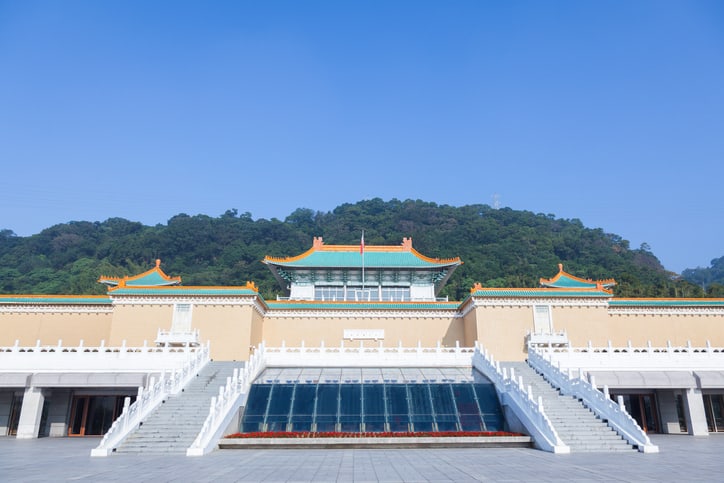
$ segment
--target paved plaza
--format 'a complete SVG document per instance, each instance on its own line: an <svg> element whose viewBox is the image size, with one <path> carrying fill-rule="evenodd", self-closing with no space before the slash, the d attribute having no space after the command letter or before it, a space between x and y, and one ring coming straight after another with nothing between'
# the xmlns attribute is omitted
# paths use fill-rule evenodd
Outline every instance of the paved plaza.
<svg viewBox="0 0 724 483"><path fill-rule="evenodd" d="M90 458L89 451L99 441L94 439L47 438L32 440L17 440L13 438L0 438L0 481L65 481L80 480L103 481L229 481L342 481L412 481L637 481L721 481L724 470L724 434L702 437L654 435L651 440L661 448L660 454L642 454L634 452L621 454L592 453L588 454L554 455L531 449L432 449L308 450L222 450L203 457L114 455L106 458Z"/></svg>

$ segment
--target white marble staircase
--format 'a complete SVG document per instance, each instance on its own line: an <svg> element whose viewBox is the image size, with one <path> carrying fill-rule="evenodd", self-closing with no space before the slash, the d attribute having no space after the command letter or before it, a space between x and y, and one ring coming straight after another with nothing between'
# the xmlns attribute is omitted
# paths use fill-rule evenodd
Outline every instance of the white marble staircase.
<svg viewBox="0 0 724 483"><path fill-rule="evenodd" d="M171 453L184 454L199 432L209 411L210 398L218 394L219 387L226 384L227 377L231 377L234 369L244 366L242 362L209 362L189 384L177 395L171 396L152 413L134 433L129 436L117 450L118 453Z"/></svg>
<svg viewBox="0 0 724 483"><path fill-rule="evenodd" d="M559 391L552 386L539 374L525 362L501 362L500 365L508 371L514 369L516 377L522 376L524 385L530 385L534 397L542 397L544 410L554 428L563 442L570 447L571 452L605 452L632 451L633 447L604 422L595 415L576 398L561 395Z"/></svg>

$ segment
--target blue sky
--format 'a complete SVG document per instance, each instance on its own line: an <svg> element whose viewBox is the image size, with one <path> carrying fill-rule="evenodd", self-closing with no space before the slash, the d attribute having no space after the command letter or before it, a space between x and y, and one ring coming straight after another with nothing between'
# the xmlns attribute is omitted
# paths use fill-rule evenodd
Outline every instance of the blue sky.
<svg viewBox="0 0 724 483"><path fill-rule="evenodd" d="M373 198L418 199L457 206L492 202L496 193L502 206L581 220L586 226L621 235L635 248L646 241L669 271L708 265L710 260L724 255L724 213L721 188L724 175L724 1L537 1L193 2L0 0L0 226L25 237L61 222L122 217L148 224L164 223L176 213L219 215L232 207L258 218L284 218L299 206L327 212L339 204Z"/></svg>

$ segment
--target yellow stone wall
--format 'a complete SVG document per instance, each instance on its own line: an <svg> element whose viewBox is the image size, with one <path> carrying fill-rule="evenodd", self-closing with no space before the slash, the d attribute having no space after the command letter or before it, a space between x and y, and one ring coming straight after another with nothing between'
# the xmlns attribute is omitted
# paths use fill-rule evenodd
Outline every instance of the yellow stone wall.
<svg viewBox="0 0 724 483"><path fill-rule="evenodd" d="M404 346L415 346L420 342L423 346L434 347L438 341L445 346L454 346L457 340L461 346L466 345L464 326L462 318L444 317L381 317L377 318L361 316L355 316L335 318L325 317L278 317L271 314L265 318L263 337L268 346L279 346L283 342L288 346L298 346L304 341L306 347L319 346L323 341L326 346L340 346L345 329L360 330L384 329L384 346L397 346L400 340ZM359 341L346 340L345 346L359 345ZM367 346L380 344L373 340L362 341Z"/></svg>
<svg viewBox="0 0 724 483"><path fill-rule="evenodd" d="M194 303L194 297L183 302L193 304L192 329L199 329L201 342L211 341L212 358L219 360L248 360L251 348L264 341L270 346L299 346L303 340L306 346L339 346L345 329L369 330L384 329L384 346L396 346L400 341L405 346L435 346L439 341L445 346L454 346L457 340L463 346L472 346L478 340L500 360L521 360L526 357L525 336L533 327L533 301L528 305L517 305L503 301L496 305L488 300L475 308L471 299L462 309L462 316L439 317L439 312L431 311L429 317L420 312L410 315L398 312L373 317L348 311L336 317L323 316L323 312L311 313L298 312L291 316L282 316L279 311L268 310L264 316L260 311L263 303L257 299L258 305L207 301ZM19 307L15 310L4 307L0 315L0 346L11 346L18 340L21 345L34 345L39 338L42 345L56 345L61 338L65 346L79 345L81 338L86 346L99 345L102 339L109 345L119 346L125 341L128 346L153 345L159 329L171 329L174 304L160 299L143 303L115 303L110 313L107 308L94 311L67 308L54 312L41 312L35 309ZM605 305L577 306L571 302L562 301L552 304L553 331L566 331L573 346L587 345L589 340L596 346L607 346L609 339L615 346L625 346L630 341L635 346L644 346L650 341L655 346L665 346L669 341L676 346L686 345L703 346L709 341L713 346L724 347L724 316L701 309L692 315L681 311L666 313L659 309L650 309L648 313L628 313ZM378 345L379 341L363 340L365 346ZM359 345L359 341L345 340L345 346Z"/></svg>
<svg viewBox="0 0 724 483"><path fill-rule="evenodd" d="M97 346L104 340L109 343L112 320L112 313L103 311L95 312L68 311L66 310L48 313L19 309L15 311L5 311L0 314L0 346L13 346L17 340L21 346L34 346L39 339L42 345L57 345L60 339L64 346L77 346L82 339L85 346Z"/></svg>

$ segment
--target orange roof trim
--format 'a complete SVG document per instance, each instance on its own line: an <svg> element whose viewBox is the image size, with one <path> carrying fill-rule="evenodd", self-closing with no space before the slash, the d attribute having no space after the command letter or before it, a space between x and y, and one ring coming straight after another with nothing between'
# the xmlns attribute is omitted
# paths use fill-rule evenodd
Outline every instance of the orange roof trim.
<svg viewBox="0 0 724 483"><path fill-rule="evenodd" d="M125 286L126 282L140 279L155 273L163 279L169 282L177 284L181 283L181 276L173 277L169 276L163 272L163 271L160 267L161 261L160 259L156 259L155 267L140 274L134 276L114 277L105 276L101 275L98 280L98 283L116 282L120 286Z"/></svg>
<svg viewBox="0 0 724 483"><path fill-rule="evenodd" d="M559 272L555 276L549 279L542 278L541 277L539 281L541 285L549 284L553 284L558 281L562 277L566 277L578 281L582 283L590 283L595 284L604 288L608 286L616 285L616 281L612 278L599 280L586 279L572 275L568 273L563 270L563 263L558 263Z"/></svg>
<svg viewBox="0 0 724 483"><path fill-rule="evenodd" d="M409 252L422 260L432 263L462 263L459 257L449 258L444 259L428 257L421 254L412 247L412 237L405 237L400 245L364 245L364 252ZM322 237L314 237L313 242L313 246L308 250L297 256L285 257L279 257L265 256L264 261L283 263L286 262L293 262L304 258L317 251L332 252L352 252L360 250L360 245L325 245Z"/></svg>

